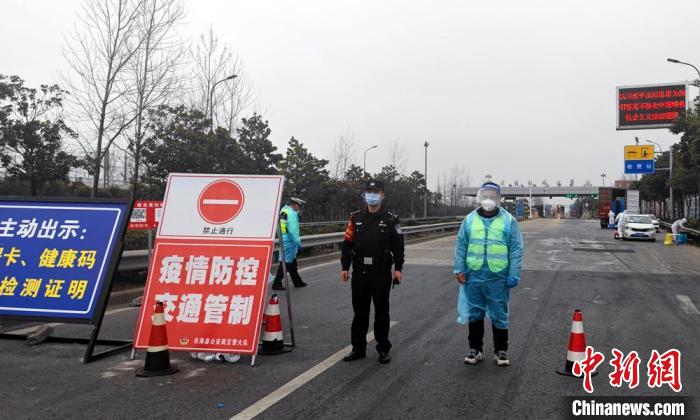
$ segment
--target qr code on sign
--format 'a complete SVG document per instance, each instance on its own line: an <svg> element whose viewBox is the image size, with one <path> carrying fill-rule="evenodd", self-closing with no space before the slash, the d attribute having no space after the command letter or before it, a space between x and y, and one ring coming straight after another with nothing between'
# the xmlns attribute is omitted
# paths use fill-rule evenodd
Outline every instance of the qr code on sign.
<svg viewBox="0 0 700 420"><path fill-rule="evenodd" d="M146 209L144 208L133 208L131 216L130 221L135 223L138 222L146 222L147 218L146 213Z"/></svg>

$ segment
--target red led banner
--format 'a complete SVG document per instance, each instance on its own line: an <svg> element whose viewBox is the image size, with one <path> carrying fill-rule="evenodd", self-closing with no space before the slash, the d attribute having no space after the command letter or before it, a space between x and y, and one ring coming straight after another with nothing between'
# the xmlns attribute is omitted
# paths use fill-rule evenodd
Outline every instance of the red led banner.
<svg viewBox="0 0 700 420"><path fill-rule="evenodd" d="M672 126L674 121L687 107L687 84L670 84L617 87L617 130L638 129L668 128Z"/></svg>

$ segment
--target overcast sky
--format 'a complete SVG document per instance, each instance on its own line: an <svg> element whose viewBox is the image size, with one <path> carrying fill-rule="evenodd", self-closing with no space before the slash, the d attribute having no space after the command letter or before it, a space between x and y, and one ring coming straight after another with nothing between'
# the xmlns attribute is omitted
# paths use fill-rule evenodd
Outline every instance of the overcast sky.
<svg viewBox="0 0 700 420"><path fill-rule="evenodd" d="M248 77L259 94L258 107L270 122L274 144L283 149L290 136L298 138L315 154L329 159L333 143L344 129L352 131L363 149L376 144L380 147L367 153L367 170L378 171L387 161L388 143L398 138L408 154L407 172L423 169L423 142L429 140L429 185L434 188L437 174L448 174L452 166L462 164L475 184L491 173L495 180L534 182L576 179L578 185L588 179L598 185L602 171L614 179L622 176L623 145L633 143L634 136L658 141L665 149L678 138L663 130L615 131L615 86L692 80L698 77L690 67L665 62L669 56L700 65L697 29L700 18L700 1L510 1L488 2L447 1L325 0L188 0L188 23L182 36L193 39L211 25L223 42L227 42L241 55ZM80 0L2 0L0 73L20 75L31 85L58 80L57 73L66 68L61 52L62 37L71 29Z"/></svg>

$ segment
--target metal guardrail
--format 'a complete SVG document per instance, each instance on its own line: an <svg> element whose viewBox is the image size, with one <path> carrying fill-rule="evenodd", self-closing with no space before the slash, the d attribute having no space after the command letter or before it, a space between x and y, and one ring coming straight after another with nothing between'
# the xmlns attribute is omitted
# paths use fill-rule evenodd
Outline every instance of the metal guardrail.
<svg viewBox="0 0 700 420"><path fill-rule="evenodd" d="M148 267L148 250L131 250L123 252L118 267L118 271L122 272L146 270ZM343 241L344 236L344 232L335 232L322 234L302 236L302 247L306 248L339 244ZM402 230L405 236L430 232L439 232L458 228L463 221L448 222L426 225L422 225L403 227ZM279 248L276 242L275 247L275 252Z"/></svg>

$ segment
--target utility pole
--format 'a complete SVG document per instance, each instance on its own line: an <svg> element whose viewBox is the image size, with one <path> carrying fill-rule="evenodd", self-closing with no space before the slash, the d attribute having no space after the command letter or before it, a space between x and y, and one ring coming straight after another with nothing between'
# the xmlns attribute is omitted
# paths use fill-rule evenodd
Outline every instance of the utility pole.
<svg viewBox="0 0 700 420"><path fill-rule="evenodd" d="M428 199L428 188L427 165L427 154L429 143L428 141L425 141L424 146L425 150L424 159L424 179L425 183L424 192L424 206L423 217L427 219Z"/></svg>
<svg viewBox="0 0 700 420"><path fill-rule="evenodd" d="M225 81L234 79L239 76L234 74L232 75L227 77L214 83L212 86L210 93L209 102L210 100L209 107L209 116L211 121L210 124L210 132L213 132L214 121L213 120L214 98L214 90L216 86L220 83Z"/></svg>
<svg viewBox="0 0 700 420"><path fill-rule="evenodd" d="M667 61L673 63L685 65L691 67L695 70L698 75L698 80L696 80L694 84L700 89L700 69L694 65L690 63L681 61L677 59L671 58L667 58ZM675 220L675 207L673 199L673 188L669 187L670 193L669 191L671 210L671 218ZM673 164L673 145L671 145L669 151L669 157L670 161L669 168L669 183L672 176ZM697 100L699 107L700 105L700 92L699 90Z"/></svg>
<svg viewBox="0 0 700 420"><path fill-rule="evenodd" d="M366 156L368 151L374 149L378 147L379 146L375 145L373 146L368 148L364 151L363 166L363 178L367 172L366 169Z"/></svg>
<svg viewBox="0 0 700 420"><path fill-rule="evenodd" d="M669 168L656 168L656 171L669 169L669 184L672 177L673 169L673 144L669 148ZM673 187L669 185L669 195L670 205L669 214L673 220L675 218L675 208L673 198ZM662 148L660 144L656 142L650 140L646 140L646 142L658 146L659 150L658 154L662 154Z"/></svg>
<svg viewBox="0 0 700 420"><path fill-rule="evenodd" d="M673 188L671 182L673 171L673 144L669 148L669 193L671 210L671 217L672 221L675 220L675 205L673 197Z"/></svg>

